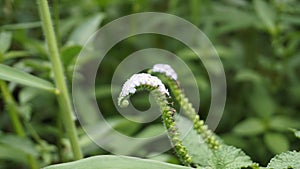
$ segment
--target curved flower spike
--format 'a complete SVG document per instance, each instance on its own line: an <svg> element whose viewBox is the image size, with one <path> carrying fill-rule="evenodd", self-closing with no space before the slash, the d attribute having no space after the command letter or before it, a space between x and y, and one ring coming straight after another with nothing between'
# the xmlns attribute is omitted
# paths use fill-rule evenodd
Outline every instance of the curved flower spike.
<svg viewBox="0 0 300 169"><path fill-rule="evenodd" d="M164 64L157 64L153 66L153 68L148 71L150 74L154 74L156 75L158 74L163 76L170 90L173 94L175 98L183 109L188 118L193 122L193 126L197 133L203 137L205 141L211 149L218 149L220 145L218 140L216 139L212 133L204 123L204 121L199 119L201 118L199 116L196 112L194 108L187 98L184 93L180 88L179 83L177 80L177 75L170 65Z"/></svg>
<svg viewBox="0 0 300 169"><path fill-rule="evenodd" d="M128 106L128 100L126 99L130 94L134 94L137 90L138 87L143 85L146 87L150 87L157 88L159 92L160 92L163 94L169 95L169 93L167 89L166 89L164 85L159 78L156 77L146 73L138 73L140 74L135 74L130 77L123 85L122 90L119 96L118 101L119 106L124 107Z"/></svg>
<svg viewBox="0 0 300 169"><path fill-rule="evenodd" d="M153 72L158 73L162 73L171 78L174 80L177 80L177 74L170 65L166 64L155 64L152 69Z"/></svg>
<svg viewBox="0 0 300 169"><path fill-rule="evenodd" d="M118 99L119 106L124 107L128 106L129 103L127 99L139 89L142 90L150 90L153 97L155 98L156 102L159 106L162 113L162 118L165 126L168 132L169 137L172 143L177 154L181 160L185 165L189 165L192 163L192 159L183 145L181 140L179 138L179 132L175 124L174 119L174 115L177 111L171 107L167 99L169 95L168 91L165 87L161 80L156 77L149 74L143 73L135 74L129 79L124 83L122 90Z"/></svg>

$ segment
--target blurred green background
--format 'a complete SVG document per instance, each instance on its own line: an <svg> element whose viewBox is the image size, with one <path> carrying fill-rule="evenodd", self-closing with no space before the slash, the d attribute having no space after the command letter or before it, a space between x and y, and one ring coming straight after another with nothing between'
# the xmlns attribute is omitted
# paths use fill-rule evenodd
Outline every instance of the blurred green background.
<svg viewBox="0 0 300 169"><path fill-rule="evenodd" d="M223 63L227 80L227 99L224 113L216 132L226 143L242 148L255 161L265 165L274 155L287 150L299 149L300 147L289 128L300 128L300 1L294 0L222 0L218 1L200 0L189 0L185 1L173 0L166 1L154 0L87 0L76 1L66 0L62 1L52 0L50 3L53 20L63 61L69 82L71 84L74 63L77 56L88 37L99 28L113 20L126 15L139 12L163 12L173 14L188 20L204 32L214 45ZM27 138L19 138L14 133L5 105L1 96L0 115L0 168L26 168L26 154L32 154L38 158L41 166L67 161L72 157L69 143L61 129L55 96L49 93L10 83L9 87L18 103L21 117L26 130ZM111 79L115 69L124 58L135 51L151 47L161 48L177 54L191 69L196 77L201 96L201 108L199 112L201 117L205 118L210 105L210 86L207 74L200 60L183 44L173 39L165 37L152 35L139 35L123 41L116 45L105 58L100 70L101 78L97 79L96 94L100 108L108 121L112 122L115 128L130 136L146 135L163 129L159 120L146 125L137 124L129 121L120 116L112 103L110 88ZM51 80L52 74L45 47L44 39L39 18L36 1L30 0L0 0L0 62L18 68L36 75L45 79ZM92 143L80 128L78 123L81 144L85 156L108 153ZM138 95L135 103L137 107L143 108L148 106L148 100ZM177 163L171 151L157 158L161 160ZM130 151L135 155L140 155L138 148L132 147ZM99 134L105 137L99 128Z"/></svg>

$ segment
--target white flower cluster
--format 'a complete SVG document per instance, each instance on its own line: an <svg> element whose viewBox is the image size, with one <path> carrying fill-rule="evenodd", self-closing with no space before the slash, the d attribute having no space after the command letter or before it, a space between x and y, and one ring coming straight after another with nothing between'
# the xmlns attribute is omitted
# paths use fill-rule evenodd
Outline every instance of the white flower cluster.
<svg viewBox="0 0 300 169"><path fill-rule="evenodd" d="M125 97L130 94L134 94L136 91L136 87L140 86L141 85L150 85L148 86L158 87L158 89L161 93L169 95L169 93L167 89L166 89L164 85L159 78L156 77L146 73L141 73L139 74L135 74L130 77L124 84L122 90L120 94L120 97Z"/></svg>
<svg viewBox="0 0 300 169"><path fill-rule="evenodd" d="M155 64L152 69L153 72L157 72L162 73L171 78L175 80L177 80L177 75L173 68L170 65L166 64Z"/></svg>
<svg viewBox="0 0 300 169"><path fill-rule="evenodd" d="M141 85L147 85L155 87L163 94L165 94L169 95L169 93L160 79L156 77L146 73L138 73L140 74L135 74L130 77L124 84L122 88L122 90L119 97L119 105L121 104L120 102L127 96L130 94L134 94L136 91L136 87L140 86ZM127 105L127 102L126 103Z"/></svg>

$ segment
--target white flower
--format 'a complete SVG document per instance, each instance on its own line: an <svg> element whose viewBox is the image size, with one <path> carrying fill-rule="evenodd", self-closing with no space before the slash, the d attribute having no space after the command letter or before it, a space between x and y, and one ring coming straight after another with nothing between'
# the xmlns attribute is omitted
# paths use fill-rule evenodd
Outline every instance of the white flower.
<svg viewBox="0 0 300 169"><path fill-rule="evenodd" d="M157 72L162 73L171 78L175 80L177 80L177 75L173 68L170 65L166 64L155 64L152 69L153 72Z"/></svg>
<svg viewBox="0 0 300 169"><path fill-rule="evenodd" d="M166 89L164 85L159 78L156 77L146 73L138 73L140 74L135 74L130 77L123 85L122 90L119 96L119 100L118 98L119 105L122 105L121 103L125 97L136 92L136 87L140 86L141 85L148 85L157 88L162 94L166 94L169 95L169 93L167 89ZM123 104L125 106L129 105L128 104L128 100L126 103L126 100Z"/></svg>

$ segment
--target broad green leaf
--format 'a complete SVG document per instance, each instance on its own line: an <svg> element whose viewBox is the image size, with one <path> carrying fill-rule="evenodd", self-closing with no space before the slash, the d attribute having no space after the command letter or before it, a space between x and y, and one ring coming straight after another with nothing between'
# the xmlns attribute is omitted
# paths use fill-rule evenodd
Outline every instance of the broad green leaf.
<svg viewBox="0 0 300 169"><path fill-rule="evenodd" d="M250 105L254 112L259 116L265 119L267 119L271 117L271 116L275 111L276 105L272 99L271 95L270 95L268 90L265 86L256 84L258 85L255 85L253 91L249 93L249 97L248 95Z"/></svg>
<svg viewBox="0 0 300 169"><path fill-rule="evenodd" d="M11 40L12 36L11 32L0 32L0 54L4 54L9 48L11 44Z"/></svg>
<svg viewBox="0 0 300 169"><path fill-rule="evenodd" d="M249 118L241 122L235 127L233 131L238 134L241 135L246 136L250 136L259 134L264 132L265 131L265 127L263 123L260 119L256 118Z"/></svg>
<svg viewBox="0 0 300 169"><path fill-rule="evenodd" d="M189 154L191 155L193 159L193 163L196 163L202 166L209 166L209 164L208 162L211 156L212 156L212 152L204 142L204 141L201 136L197 134L197 132L193 129L191 121L182 116L178 116L180 117L176 120L176 125L178 128L180 133L182 134L181 137L183 144L187 149ZM186 133L184 136L183 133ZM187 131L188 128L188 133Z"/></svg>
<svg viewBox="0 0 300 169"><path fill-rule="evenodd" d="M29 155L37 156L38 154L35 148L34 149L34 144L27 139L23 138L13 135L5 134L7 135L1 135L0 138L0 143L13 148L26 154L31 154Z"/></svg>
<svg viewBox="0 0 300 169"><path fill-rule="evenodd" d="M55 90L53 84L47 81L32 75L22 71L15 68L10 67L2 64L0 64L0 79L17 83L28 86L42 89L46 90L53 91Z"/></svg>
<svg viewBox="0 0 300 169"><path fill-rule="evenodd" d="M61 56L63 64L66 66L68 66L76 57L79 53L82 47L77 45L72 46L74 45L70 46L67 46L62 48L61 52Z"/></svg>
<svg viewBox="0 0 300 169"><path fill-rule="evenodd" d="M295 128L299 127L299 120L297 119L282 115L277 116L273 117L270 120L269 126L273 129L279 131L285 131L289 129L290 128Z"/></svg>
<svg viewBox="0 0 300 169"><path fill-rule="evenodd" d="M287 152L277 155L273 158L271 160L267 167L269 169L299 169L300 167L300 152L292 151L288 151L290 152Z"/></svg>
<svg viewBox="0 0 300 169"><path fill-rule="evenodd" d="M89 18L73 31L70 37L69 41L76 44L80 45L84 45L90 36L97 31L99 25L103 19L104 17L104 15L99 13Z"/></svg>
<svg viewBox="0 0 300 169"><path fill-rule="evenodd" d="M288 150L289 148L289 142L287 138L284 135L276 133L266 133L264 136L264 140L267 146L272 153L276 154L284 152Z"/></svg>
<svg viewBox="0 0 300 169"><path fill-rule="evenodd" d="M255 0L254 3L254 7L258 16L262 21L265 26L271 34L276 34L277 32L275 25L275 12L271 6L270 7L271 3L268 3L262 0Z"/></svg>
<svg viewBox="0 0 300 169"><path fill-rule="evenodd" d="M178 165L171 164L152 160L136 158L135 157L121 156L107 155L104 155L100 156L96 156L77 161L45 167L44 169L191 169L191 168Z"/></svg>
<svg viewBox="0 0 300 169"><path fill-rule="evenodd" d="M216 150L213 155L209 160L210 166L214 169L240 169L243 167L248 167L255 166L255 165L251 160L249 156L248 156L241 150L232 146L222 145L220 149Z"/></svg>
<svg viewBox="0 0 300 169"><path fill-rule="evenodd" d="M5 160L9 160L19 163L27 164L27 158L25 153L19 150L12 147L6 145L0 144L0 161Z"/></svg>

